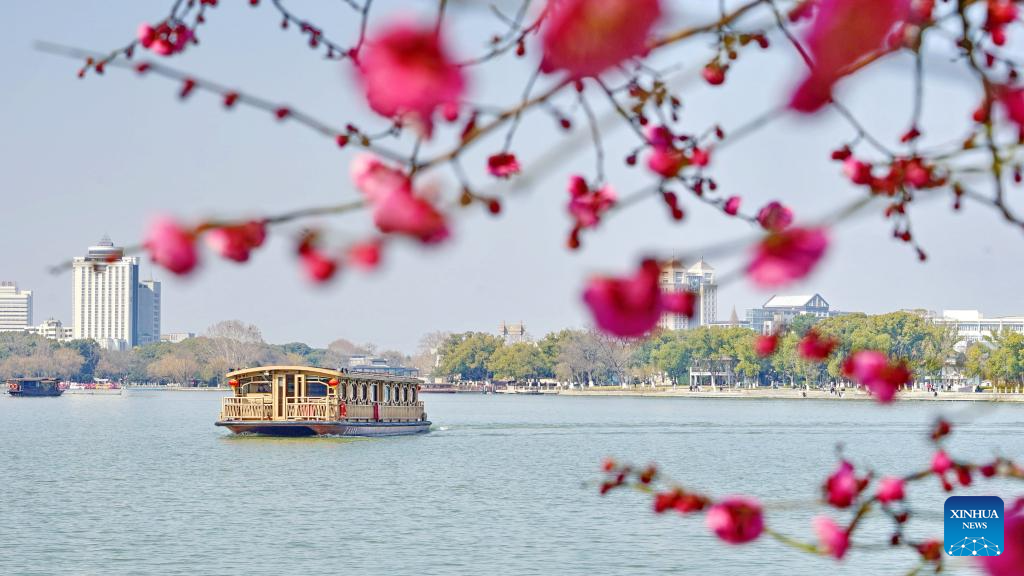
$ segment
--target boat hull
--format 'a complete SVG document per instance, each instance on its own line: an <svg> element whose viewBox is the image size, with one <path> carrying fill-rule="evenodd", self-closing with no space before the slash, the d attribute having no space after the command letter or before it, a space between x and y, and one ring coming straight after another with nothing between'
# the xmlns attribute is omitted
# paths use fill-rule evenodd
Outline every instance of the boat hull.
<svg viewBox="0 0 1024 576"><path fill-rule="evenodd" d="M246 433L273 436L285 436L290 437L327 435L353 437L371 437L394 436L419 434L429 432L431 421L399 422L360 422L344 421L219 421L214 424L227 428L237 434Z"/></svg>
<svg viewBox="0 0 1024 576"><path fill-rule="evenodd" d="M8 393L13 397L60 397L64 391L59 389L51 390L9 390Z"/></svg>

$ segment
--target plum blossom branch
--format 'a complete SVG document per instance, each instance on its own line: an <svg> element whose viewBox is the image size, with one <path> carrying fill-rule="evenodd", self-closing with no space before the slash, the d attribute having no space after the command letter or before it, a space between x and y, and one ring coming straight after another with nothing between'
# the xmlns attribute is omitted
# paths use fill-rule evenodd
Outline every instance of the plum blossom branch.
<svg viewBox="0 0 1024 576"><path fill-rule="evenodd" d="M361 200L341 203L297 209L255 218L229 219L218 219L204 220L192 228L189 233L196 236L212 230L242 226L252 222L258 222L267 228L315 217L334 216L356 211L366 207L366 202ZM70 270L72 266L72 261L68 260L48 268L51 273L56 274ZM128 255L142 253L146 247L142 244L125 246L123 252Z"/></svg>
<svg viewBox="0 0 1024 576"><path fill-rule="evenodd" d="M349 58L353 58L357 56L365 40L365 32L369 11L373 0L365 0L361 6L353 0L343 0L348 6L360 16L359 32L356 44L352 47L346 47L330 39L324 34L322 29L297 16L286 8L281 0L271 0L271 3L281 16L281 28L286 29L291 25L296 26L299 31L308 36L308 43L311 49L327 48L326 58L334 60Z"/></svg>
<svg viewBox="0 0 1024 576"><path fill-rule="evenodd" d="M353 159L353 177L381 234L404 234L430 245L448 236L446 218L419 175L448 163L462 188L459 204L485 203L492 215L502 210L497 195L476 193L464 163L467 153L504 128L504 147L487 158L487 173L502 181L523 173L510 144L526 114L536 109L550 114L568 131L580 111L588 123L596 158L595 177L571 176L567 211L574 220L567 246L578 249L583 231L597 227L605 215L635 204L644 197L660 195L673 220L685 220L685 201L698 201L762 228L753 243L752 259L741 272L760 285L776 287L808 275L828 249L828 229L879 198L895 238L912 246L922 260L927 256L912 231L910 211L915 199L952 191L958 208L962 197L996 207L1008 221L1020 223L1007 203L1005 174L1012 163L1014 182L1020 182L1019 141L1000 143L1001 125L994 119L1002 110L1019 131L1024 127L1024 89L1016 87L1016 64L997 48L1006 41L1006 28L1017 23L1017 5L1009 0L961 0L938 7L929 2L829 0L794 2L786 14L777 0L751 0L732 7L720 0L715 19L658 36L651 33L662 16L662 0L562 0L545 2L538 15L529 19L531 0L521 0L514 17L491 8L506 27L477 58L457 58L446 44L444 23L453 9L446 0L437 2L437 18L428 24L396 23L366 37L370 1L345 0L361 17L355 48L347 49L325 38L321 28L291 13L281 0L271 0L286 26L297 25L315 49L326 46L330 57L349 58L358 72L370 109L390 122L386 128L370 134L350 124L340 129L300 111L148 60L133 66L141 74L155 73L179 82L182 99L200 90L219 95L227 109L242 104L273 115L279 121L295 122L330 138L343 147L351 143L375 155ZM847 178L865 193L834 220L794 227L792 210L777 200L756 207L718 187L719 151L789 112L810 114L829 106L853 128L854 136L831 154ZM700 75L713 88L725 83L734 63L749 46L768 50L776 29L805 63L806 74L784 107L774 106L727 133L715 122L691 134L679 130L683 94L664 79L672 70L658 70L643 61L648 54L700 37L710 39L713 56ZM985 100L974 114L974 131L961 144L924 148L919 142L924 86L923 37L933 29L949 36L982 85ZM874 135L832 93L836 84L886 56L903 51L914 53L914 90L911 126L898 145L890 146ZM505 107L470 103L465 98L468 69L512 51L522 57L534 35L539 44L541 60L531 72L519 101ZM612 120L622 119L638 139L625 161L630 167L642 160L656 182L620 199L605 178L607 133L586 90L595 86L604 93ZM177 0L167 20L140 29L139 43L159 56L172 56L196 41L194 31L217 0ZM630 278L597 278L600 287L587 300L595 314L602 310L604 290L637 283L649 289L649 265ZM647 308L615 312L644 314L644 322L623 322L636 335L652 324L650 311L666 306L687 308L678 298L664 298L653 289ZM303 242L299 253L321 277L333 275L333 264L316 251L316 237ZM451 146L425 146L434 138L436 118L461 127ZM993 197L984 196L960 182L978 174L992 175ZM382 145L383 139L401 140L409 130L414 133L410 152L399 152ZM230 245L248 246L250 231L231 224ZM965 164L969 156L986 151L988 166ZM90 67L103 60L103 55L77 51ZM966 15L974 6L987 7L984 21ZM790 25L809 19L809 28L798 37ZM572 85L576 108L560 96ZM602 19L588 18L599 2ZM515 184L524 185L537 175L525 174ZM532 170L552 164L543 157ZM959 35L947 29L959 19ZM758 16L762 23L746 21L747 16Z"/></svg>
<svg viewBox="0 0 1024 576"><path fill-rule="evenodd" d="M602 466L604 479L598 487L602 496L620 488L631 488L652 497L652 508L657 515L673 511L685 516L704 512L708 527L717 537L731 544L746 544L764 534L789 547L808 553L842 560L853 547L853 539L863 520L877 510L889 518L894 528L887 542L892 546L904 546L915 553L920 563L915 570L930 567L937 573L942 571L945 553L938 539L912 540L907 538L905 527L913 516L906 499L910 487L934 477L945 492L956 490L953 481L962 486L972 485L975 476L992 479L1024 480L1024 470L1012 460L1001 456L982 463L951 459L941 442L953 430L948 421L939 419L929 433L935 446L929 467L901 476L878 476L873 470L858 476L852 463L840 457L839 467L822 483L822 504L838 510L853 509L853 515L845 525L838 524L827 515L819 515L813 523L818 543L808 542L778 531L768 525L769 511L753 498L743 497L718 498L686 487L668 477L655 466L636 467L607 458ZM1019 562L1024 543L1009 536L1002 557L978 558L995 574L1012 574L1011 564ZM1016 534L1024 522L1024 499L1019 499L1007 512L1008 534Z"/></svg>
<svg viewBox="0 0 1024 576"><path fill-rule="evenodd" d="M602 144L601 136L596 116L588 101L582 92L578 92L578 100L585 113L591 133L595 152L597 181L599 185L605 181L604 168L604 148Z"/></svg>
<svg viewBox="0 0 1024 576"><path fill-rule="evenodd" d="M207 92L220 96L225 109L230 109L238 105L247 106L270 114L280 121L292 121L334 141L341 147L351 144L370 150L379 155L398 162L405 162L406 158L401 154L374 144L374 140L395 134L390 129L380 134L370 135L362 132L352 124L342 128L335 127L299 109L231 88L210 80L183 72L177 69L152 60L141 60L134 63L112 62L113 66L132 69L141 76L152 74L180 82L179 98L187 99L195 92ZM92 57L92 52L76 48L45 42L36 42L37 49L48 53L75 58Z"/></svg>

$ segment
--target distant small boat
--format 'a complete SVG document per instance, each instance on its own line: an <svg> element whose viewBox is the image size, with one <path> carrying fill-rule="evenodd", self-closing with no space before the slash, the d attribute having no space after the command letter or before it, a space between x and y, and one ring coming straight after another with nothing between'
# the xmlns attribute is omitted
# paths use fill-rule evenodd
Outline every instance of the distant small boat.
<svg viewBox="0 0 1024 576"><path fill-rule="evenodd" d="M68 386L65 391L67 394L80 395L122 395L123 389L116 383L111 382L108 380L98 379L93 383L73 383Z"/></svg>
<svg viewBox="0 0 1024 576"><path fill-rule="evenodd" d="M225 375L234 394L222 399L220 418L215 424L237 433L249 433L278 436L303 436L326 435L349 436L387 436L416 434L428 432L431 424L419 399L419 380L415 378L298 366L267 366L234 371Z"/></svg>
<svg viewBox="0 0 1024 576"><path fill-rule="evenodd" d="M19 378L7 380L8 393L12 396L21 397L54 397L61 396L63 391L58 380L51 378Z"/></svg>

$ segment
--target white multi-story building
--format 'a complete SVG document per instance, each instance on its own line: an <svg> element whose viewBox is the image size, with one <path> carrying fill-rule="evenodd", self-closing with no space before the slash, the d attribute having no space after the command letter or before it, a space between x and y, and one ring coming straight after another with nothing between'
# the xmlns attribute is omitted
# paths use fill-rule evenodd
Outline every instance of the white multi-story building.
<svg viewBox="0 0 1024 576"><path fill-rule="evenodd" d="M32 327L26 330L29 333L39 335L52 340L63 341L73 339L73 329L70 327L65 327L61 321L53 318L49 318L38 326Z"/></svg>
<svg viewBox="0 0 1024 576"><path fill-rule="evenodd" d="M19 291L16 282L0 282L0 332L11 331L23 331L32 326L33 305L32 300L32 291Z"/></svg>
<svg viewBox="0 0 1024 576"><path fill-rule="evenodd" d="M163 342L172 343L176 344L188 339L197 337L195 333L187 332L182 332L178 333L174 333L162 334L160 337L160 341Z"/></svg>
<svg viewBox="0 0 1024 576"><path fill-rule="evenodd" d="M787 325L797 316L810 315L819 318L826 318L845 314L842 312L831 310L828 302L818 293L799 295L774 295L759 308L747 310L747 323L752 330L764 334L769 334Z"/></svg>
<svg viewBox="0 0 1024 576"><path fill-rule="evenodd" d="M682 262L673 258L662 267L659 284L663 292L691 291L697 296L692 319L679 314L665 313L659 321L659 328L670 330L682 330L694 327L714 324L717 319L717 284L715 280L715 269L702 260L687 269Z"/></svg>
<svg viewBox="0 0 1024 576"><path fill-rule="evenodd" d="M89 247L86 255L73 258L73 338L78 339L93 339L106 349L124 349L158 339L160 299L159 283L150 281L145 285L139 283L139 258L124 256L123 249L113 245L109 238L105 237L98 244ZM140 318L143 314L145 318L141 323L147 331L140 336ZM145 292L145 296L140 298L140 292Z"/></svg>
<svg viewBox="0 0 1024 576"><path fill-rule="evenodd" d="M1011 331L1024 334L1024 316L1015 316L987 318L978 310L943 310L941 316L932 314L931 319L935 324L955 327L958 337L958 348L962 348L1003 331Z"/></svg>

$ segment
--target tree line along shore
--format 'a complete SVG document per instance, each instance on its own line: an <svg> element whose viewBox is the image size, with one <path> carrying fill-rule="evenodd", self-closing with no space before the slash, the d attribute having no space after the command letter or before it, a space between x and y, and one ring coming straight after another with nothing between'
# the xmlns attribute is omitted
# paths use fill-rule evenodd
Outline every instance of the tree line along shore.
<svg viewBox="0 0 1024 576"><path fill-rule="evenodd" d="M345 366L351 356L370 355L383 358L396 365L424 362L429 363L428 359L412 357L396 350L381 350L373 344L356 344L340 337L325 348L315 348L303 343L268 344L257 326L234 320L215 323L202 335L176 343L164 342L150 344L123 351L102 349L94 340L75 340L60 342L29 334L9 332L0 333L0 378L29 377L55 377L65 381L90 382L99 377L127 384L172 384L186 386L217 386L222 384L224 374L233 369L274 364L333 367Z"/></svg>
<svg viewBox="0 0 1024 576"><path fill-rule="evenodd" d="M915 381L932 383L941 389L951 382L981 384L996 390L1020 390L1024 385L1024 334L1000 333L968 345L959 341L952 328L936 325L909 311L877 315L853 314L823 319L799 315L780 336L775 354L763 358L755 350L756 333L742 327L704 327L683 331L661 331L642 339L619 339L594 330L565 329L547 334L536 341L506 343L501 337L481 332L448 333L436 332L425 335L413 354L338 339L321 349L302 343L268 344L257 327L238 321L217 322L201 336L174 343L161 342L123 351L102 350L93 340L52 341L32 334L0 333L0 378L44 376L83 382L103 377L117 382L216 386L229 369L267 364L291 364L331 367L345 366L353 355L370 355L385 358L391 366L414 366L425 379L458 387L498 381L528 386L540 382L553 383L562 388L688 386L691 368L707 368L711 362L731 373L733 386L813 389L847 385L841 365L850 352L870 348L905 361L913 372ZM796 344L813 327L820 335L835 337L840 343L827 362L808 362L799 355Z"/></svg>
<svg viewBox="0 0 1024 576"><path fill-rule="evenodd" d="M907 363L917 383L927 383L937 390L983 385L1000 390L1021 390L1024 385L1024 335L1011 332L999 333L975 343L959 342L954 327L936 325L912 311L876 315L852 314L828 318L798 316L779 336L777 349L771 356L760 356L755 349L756 332L740 327L703 327L682 331L661 331L639 340L615 338L593 330L566 330L550 333L536 342L505 344L499 337L477 332L448 335L441 345L434 375L455 383L498 381L522 383L553 381L570 388L610 386L624 387L679 386L689 387L691 368L703 372L731 372L730 385L747 388L765 386L813 389L849 385L841 370L844 361L852 352L865 349L878 350ZM798 354L798 342L812 328L822 336L836 338L839 344L827 362L809 362Z"/></svg>

